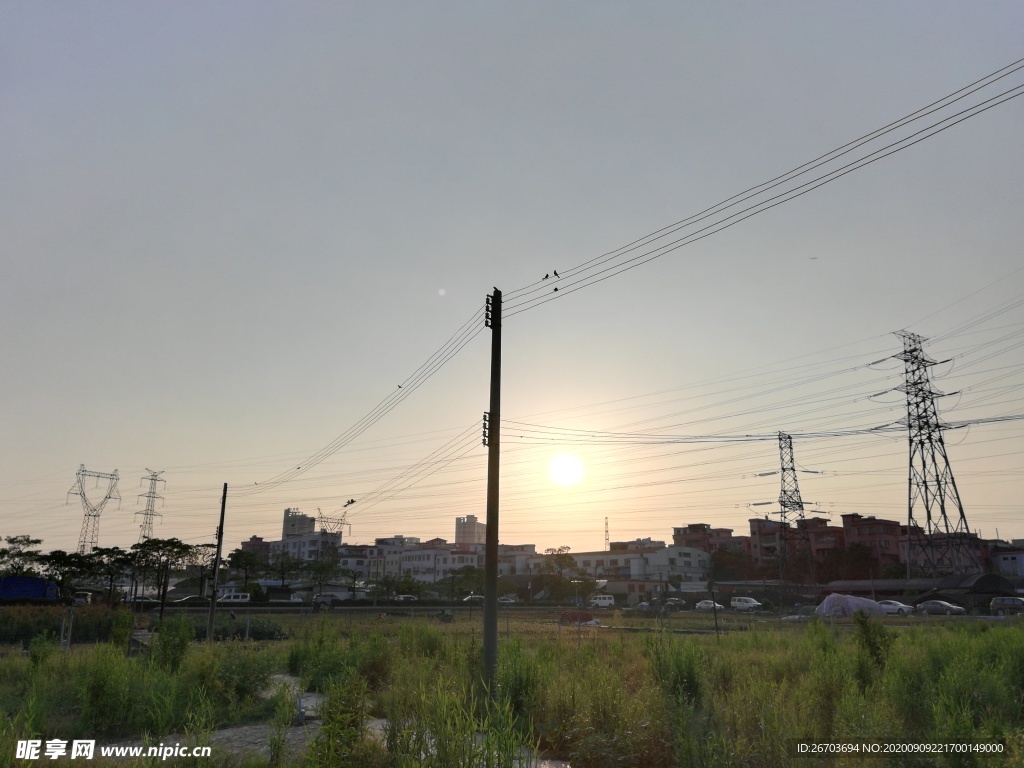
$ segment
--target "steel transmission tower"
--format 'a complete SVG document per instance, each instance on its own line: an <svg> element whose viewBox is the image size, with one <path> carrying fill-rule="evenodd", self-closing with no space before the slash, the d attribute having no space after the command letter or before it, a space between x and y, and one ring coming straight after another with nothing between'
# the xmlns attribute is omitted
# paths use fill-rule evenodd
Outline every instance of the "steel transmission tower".
<svg viewBox="0 0 1024 768"><path fill-rule="evenodd" d="M780 431L778 436L781 462L781 489L779 498L780 512L779 546L780 578L785 580L788 569L789 539L794 539L796 543L794 550L795 560L801 565L805 558L809 565L809 574L814 582L815 576L814 561L808 531L805 522L805 511L797 480L793 447L791 436ZM794 528L789 528L792 523Z"/></svg>
<svg viewBox="0 0 1024 768"><path fill-rule="evenodd" d="M80 495L84 516L78 550L79 554L89 554L97 547L98 539L99 517L106 504L112 499L121 500L117 489L118 475L116 468L112 473L103 473L86 470L83 463L76 474L76 481L69 491L67 495ZM99 503L93 504L89 500L84 487L85 478L96 478L97 488L100 480L108 480L108 487L105 495Z"/></svg>
<svg viewBox="0 0 1024 768"><path fill-rule="evenodd" d="M139 542L152 538L153 530L153 518L161 515L155 511L155 502L157 499L164 500L156 492L157 483L166 483L159 477L163 471L155 471L145 468L149 474L143 478L144 481L148 480L150 484L148 493L138 495L141 498L146 498L146 509L142 512L137 512L136 515L143 514L143 521L141 528Z"/></svg>
<svg viewBox="0 0 1024 768"><path fill-rule="evenodd" d="M905 362L905 384L898 390L906 393L907 415L905 420L909 435L908 517L907 538L907 574L910 579L912 565L919 566L928 577L952 573L975 574L982 571L974 539L970 533L944 444L943 433L945 426L938 417L935 400L946 395L932 388L929 378L929 368L939 363L929 358L923 351L924 337L905 331L895 333L902 341L905 349L894 358ZM923 517L924 527L919 524Z"/></svg>

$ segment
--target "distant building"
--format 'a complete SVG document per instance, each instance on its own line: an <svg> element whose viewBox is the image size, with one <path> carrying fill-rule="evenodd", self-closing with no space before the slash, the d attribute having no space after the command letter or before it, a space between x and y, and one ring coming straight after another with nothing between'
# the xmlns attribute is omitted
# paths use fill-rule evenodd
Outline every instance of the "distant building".
<svg viewBox="0 0 1024 768"><path fill-rule="evenodd" d="M360 580L369 579L373 574L373 564L378 550L372 545L347 545L339 546L337 553L337 565L341 568L354 572Z"/></svg>
<svg viewBox="0 0 1024 768"><path fill-rule="evenodd" d="M465 516L456 518L455 535L455 543L460 545L465 544L484 544L486 541L486 524L478 522L476 516L472 515Z"/></svg>
<svg viewBox="0 0 1024 768"><path fill-rule="evenodd" d="M420 541L419 537L409 537L402 535L396 535L389 537L375 539L375 548L377 553L374 558L371 569L372 578L397 577L402 574L402 554L407 549L420 546Z"/></svg>
<svg viewBox="0 0 1024 768"><path fill-rule="evenodd" d="M315 528L315 518L311 516L303 514L296 508L288 508L284 510L282 533L282 540L292 536L305 536L313 533Z"/></svg>
<svg viewBox="0 0 1024 768"><path fill-rule="evenodd" d="M518 545L498 544L498 576L512 576L530 574L528 565L529 558L536 556L536 544L522 544Z"/></svg>
<svg viewBox="0 0 1024 768"><path fill-rule="evenodd" d="M798 532L794 534L797 542L789 542L791 547L797 545L802 537L800 531L806 530L811 551L814 561L821 562L828 552L835 550L842 550L845 546L845 528L829 525L829 521L822 518L815 517L796 521ZM794 554L791 549L790 554Z"/></svg>
<svg viewBox="0 0 1024 768"><path fill-rule="evenodd" d="M241 542L240 549L244 552L250 552L264 562L268 562L271 554L271 542L264 541L262 537L252 536L248 541Z"/></svg>
<svg viewBox="0 0 1024 768"><path fill-rule="evenodd" d="M618 542L610 542L609 547L609 552L642 552L666 548L666 543L663 541L655 541L649 538L638 538L632 541Z"/></svg>
<svg viewBox="0 0 1024 768"><path fill-rule="evenodd" d="M339 548L342 543L342 532L315 531L316 518L303 514L296 508L286 508L283 515L281 540L267 543L271 556L282 552L303 561L322 560L336 562Z"/></svg>
<svg viewBox="0 0 1024 768"><path fill-rule="evenodd" d="M754 518L749 520L750 530L751 556L757 563L762 564L768 561L775 561L779 555L781 522L763 518Z"/></svg>
<svg viewBox="0 0 1024 768"><path fill-rule="evenodd" d="M1005 576L1024 576L1024 548L1016 543L1022 540L1014 540L1015 547L1011 549L1004 549L994 552L991 556L991 561L994 568L1001 574Z"/></svg>
<svg viewBox="0 0 1024 768"><path fill-rule="evenodd" d="M314 531L304 535L291 535L280 541L270 543L271 555L282 552L304 561L311 561L322 560L336 562L341 541L341 532Z"/></svg>
<svg viewBox="0 0 1024 768"><path fill-rule="evenodd" d="M726 528L713 528L707 523L696 523L673 528L673 545L702 549L707 552L712 553L723 550L743 554L750 555L751 540L749 536L733 536L733 530Z"/></svg>
<svg viewBox="0 0 1024 768"><path fill-rule="evenodd" d="M842 514L844 538L846 547L861 543L872 551L873 558L879 566L879 572L887 566L905 562L905 542L901 543L905 536L906 527L895 521L880 519L871 516L865 517L856 513Z"/></svg>

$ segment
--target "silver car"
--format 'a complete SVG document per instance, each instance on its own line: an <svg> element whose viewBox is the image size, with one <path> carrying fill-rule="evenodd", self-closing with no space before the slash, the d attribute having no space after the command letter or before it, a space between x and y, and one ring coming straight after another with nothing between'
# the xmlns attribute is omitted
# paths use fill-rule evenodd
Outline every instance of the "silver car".
<svg viewBox="0 0 1024 768"><path fill-rule="evenodd" d="M711 600L701 600L696 604L695 609L699 611L710 611L714 610L717 611L724 610L723 606Z"/></svg>
<svg viewBox="0 0 1024 768"><path fill-rule="evenodd" d="M882 600L878 603L884 607L887 615L895 615L904 616L912 614L916 611L913 606L907 605L895 600Z"/></svg>
<svg viewBox="0 0 1024 768"><path fill-rule="evenodd" d="M966 610L962 607L940 600L927 600L917 605L917 608L920 613L927 615L966 615Z"/></svg>

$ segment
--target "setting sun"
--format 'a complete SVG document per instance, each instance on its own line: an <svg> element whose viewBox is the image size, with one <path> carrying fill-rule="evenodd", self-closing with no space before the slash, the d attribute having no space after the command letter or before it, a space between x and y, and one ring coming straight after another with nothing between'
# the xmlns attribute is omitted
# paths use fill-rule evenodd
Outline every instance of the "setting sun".
<svg viewBox="0 0 1024 768"><path fill-rule="evenodd" d="M549 476L555 484L564 487L574 485L580 482L584 476L585 470L583 463L577 456L570 454L559 454L552 458L548 465Z"/></svg>

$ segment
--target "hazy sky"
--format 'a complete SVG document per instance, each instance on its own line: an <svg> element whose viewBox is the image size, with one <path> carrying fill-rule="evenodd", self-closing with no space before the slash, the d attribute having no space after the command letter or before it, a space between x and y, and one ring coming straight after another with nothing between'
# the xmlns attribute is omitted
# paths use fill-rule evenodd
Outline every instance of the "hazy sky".
<svg viewBox="0 0 1024 768"><path fill-rule="evenodd" d="M128 546L138 539L145 467L165 472L156 535L209 542L216 526L222 483L229 483L227 549L251 535L278 538L283 508L332 514L351 498L352 541L394 534L453 537L455 515L484 515L486 459L478 424L488 406L489 332L482 332L419 388L409 377L473 317L494 285L511 295L557 268L564 295L506 320L503 417L544 427L697 436L766 434L754 442L610 446L507 427L503 464L502 542L600 549L607 517L613 539L670 538L672 526L703 521L746 533L748 517L772 511L779 462L774 432L844 431L892 423L904 413L900 381L898 328L932 337L936 380L944 419L962 421L1024 413L1024 151L1024 98L1016 99L779 207L580 291L566 292L572 269L864 135L1023 57L1024 6L1018 2L858 2L842 3L476 2L378 3L5 3L0 9L0 323L4 407L0 416L0 535L31 533L49 548L75 549L83 519L79 498L66 496L78 468L119 473L122 501L102 513L99 544ZM835 518L849 512L906 518L906 435L795 438L796 456L804 498ZM987 536L1024 537L1024 421L949 431L946 443L971 526ZM357 439L310 469L307 460L396 394L406 398ZM547 477L547 462L561 451L575 453L587 468L582 483L559 489ZM1024 82L1020 71L934 120ZM267 480L307 463L294 480L269 488ZM531 296L554 297L551 281Z"/></svg>

